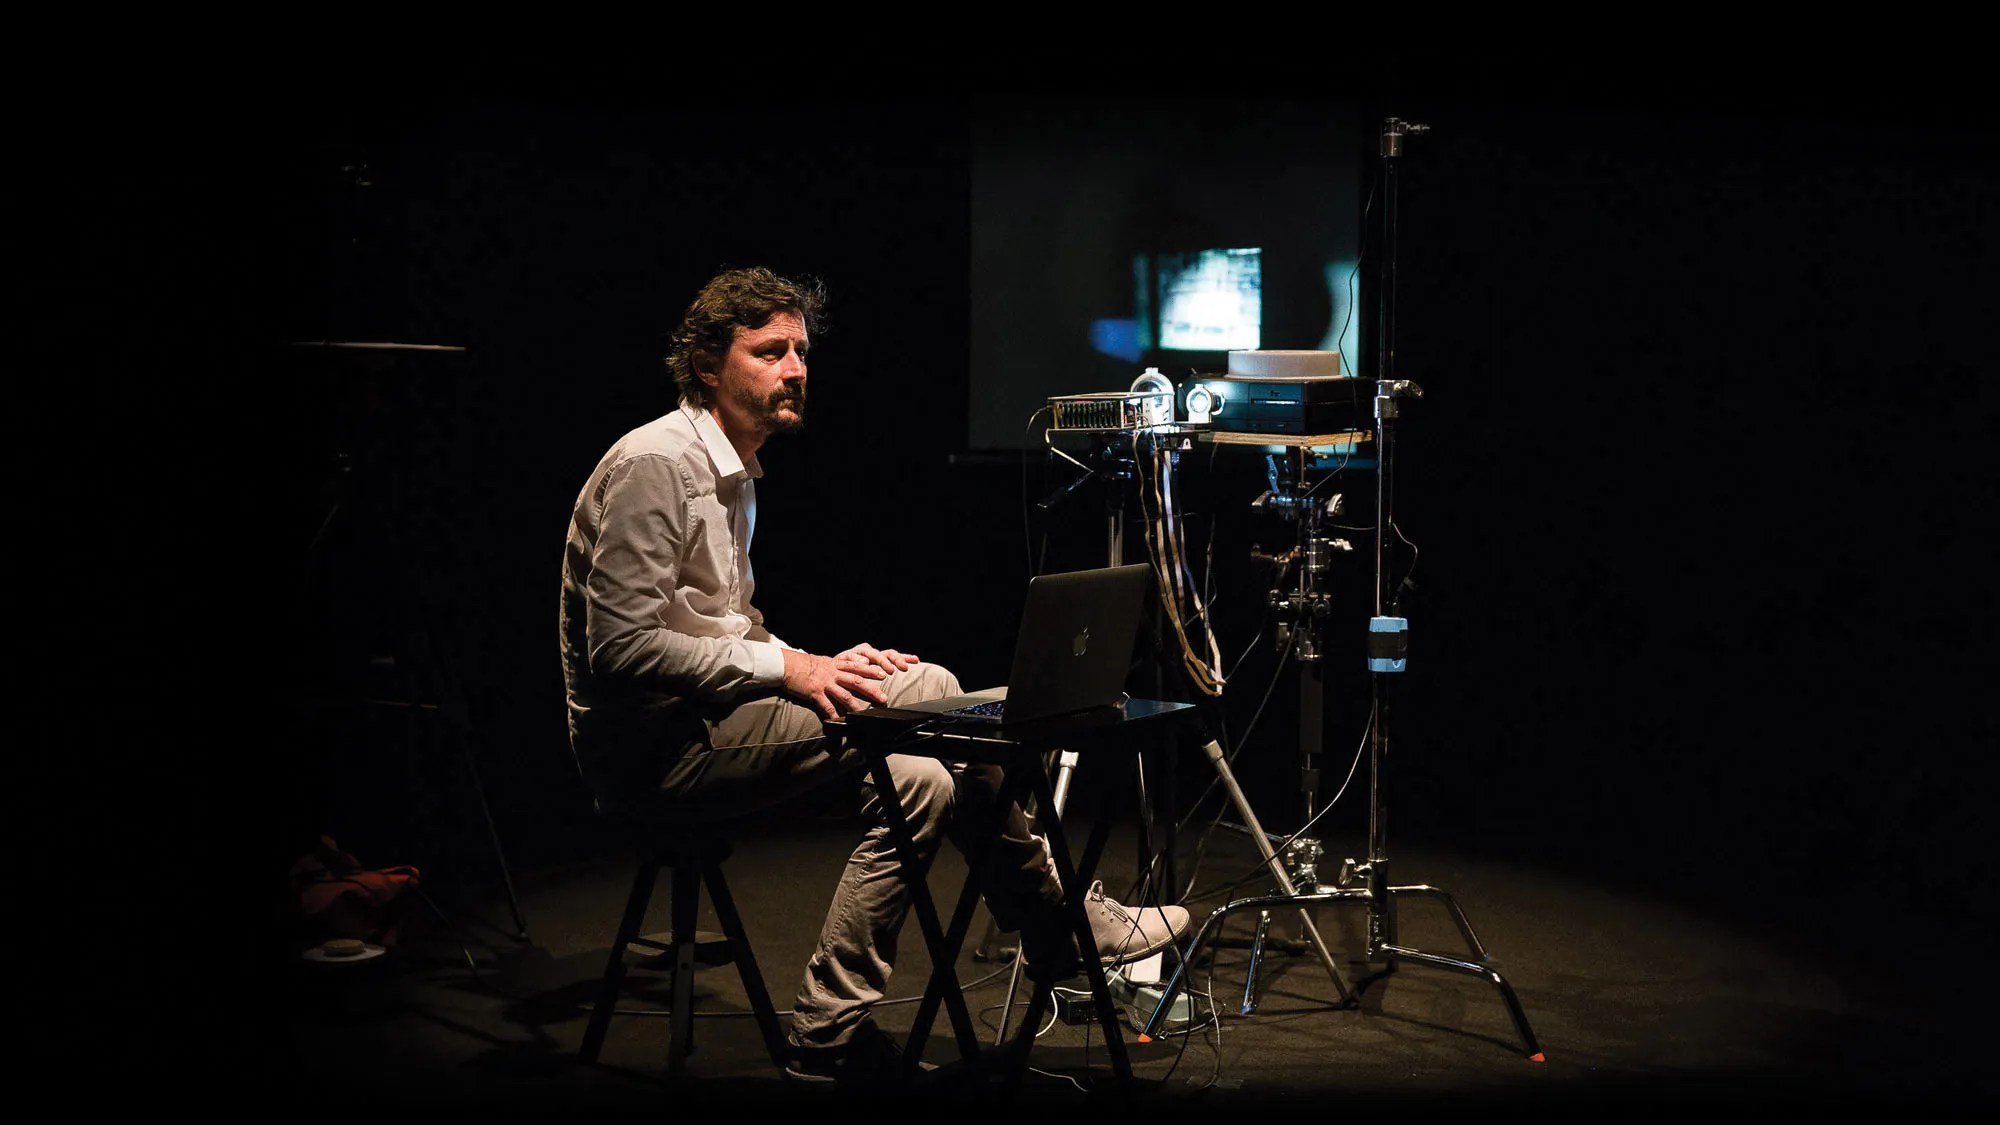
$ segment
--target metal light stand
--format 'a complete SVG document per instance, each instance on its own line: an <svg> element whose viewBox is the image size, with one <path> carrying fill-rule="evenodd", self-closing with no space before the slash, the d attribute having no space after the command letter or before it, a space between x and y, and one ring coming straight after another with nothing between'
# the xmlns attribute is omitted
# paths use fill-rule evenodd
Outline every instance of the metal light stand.
<svg viewBox="0 0 2000 1125"><path fill-rule="evenodd" d="M1400 400L1422 397L1422 388L1410 381L1393 379L1396 239L1396 169L1406 135L1426 133L1429 127L1387 118L1381 136L1384 241L1378 309L1377 393L1374 402L1377 459L1376 576L1377 610L1368 631L1372 705L1369 739L1370 797L1368 856L1362 863L1347 859L1334 886L1317 884L1312 892L1271 895L1233 901L1213 912L1203 924L1140 1036L1144 1042L1156 1034L1183 982L1186 966L1229 914L1246 909L1265 911L1274 906L1360 901L1368 904L1367 959L1383 967L1357 982L1352 997L1343 992L1341 1007L1355 1007L1366 988L1394 974L1403 960L1486 979L1497 988L1532 1061L1545 1059L1512 986L1490 964L1463 911L1447 891L1428 885L1389 885L1382 766L1390 741L1390 677L1401 672L1406 664L1407 621L1394 614L1397 599L1390 579L1394 456ZM1470 952L1470 960L1399 945L1394 900L1402 894L1436 898L1446 906Z"/></svg>
<svg viewBox="0 0 2000 1125"><path fill-rule="evenodd" d="M1295 549L1281 556L1256 556L1276 566L1268 603L1278 618L1277 648L1296 662L1298 674L1301 824L1311 824L1316 813L1319 777L1316 759L1324 745L1323 629L1332 601L1327 589L1334 552L1352 551L1348 541L1323 535L1323 520L1341 512L1341 494L1318 500L1304 479L1304 448L1297 473L1290 469L1290 453L1267 455L1269 490L1252 503L1253 510L1276 515L1298 525ZM1301 886L1318 889L1317 862L1323 853L1319 840L1305 836L1275 837L1263 832L1245 806L1247 825L1240 830L1254 835L1268 862L1275 846L1283 844L1281 888L1291 895ZM1239 1015L1255 1014L1261 961L1268 945L1271 912L1259 910ZM1310 946L1319 956L1343 1002L1349 997L1346 987L1308 911L1299 911L1307 937L1302 941L1276 943L1292 953ZM1297 584L1290 590L1284 588L1296 562Z"/></svg>
<svg viewBox="0 0 2000 1125"><path fill-rule="evenodd" d="M405 699L364 701L368 704L407 709L412 725L420 712L434 712L455 745L481 814L487 840L507 897L517 941L529 941L528 929L472 746L470 718L464 695L439 647L422 592L412 588L415 579L400 514L393 502L362 501L363 487L355 479L356 454L351 448L341 448L331 458L334 497L304 552L308 565L321 561L334 527L344 516L360 536L371 540L394 575L392 607L399 633L395 654L375 658L400 675ZM320 355L332 372L351 378L370 361L387 366L398 357L462 352L460 347L382 343L314 342L294 345ZM344 447L355 443L348 434L338 441ZM420 700L426 686L435 701Z"/></svg>
<svg viewBox="0 0 2000 1125"><path fill-rule="evenodd" d="M1327 599L1320 587L1333 550L1346 547L1343 541L1320 541L1320 514L1338 511L1338 500L1315 501L1288 470L1281 473L1276 459L1269 461L1271 488L1253 506L1300 520L1305 545L1273 561L1307 560L1299 572L1299 587L1290 593L1282 589L1286 572L1282 565L1271 596L1289 634L1280 647L1311 654L1300 659L1301 693L1309 710L1301 718L1302 781L1308 782L1305 804L1310 817L1316 771L1311 763L1321 744L1318 732L1323 679L1320 674L1318 629L1326 614ZM1252 839L1282 894L1262 904L1267 907L1300 898L1300 883L1317 890L1317 842L1294 840L1282 855L1274 847L1285 839L1265 832L1236 779L1221 745L1212 738L1201 747L1242 821L1240 828ZM1177 970L1140 1038L1145 1042L1157 1033L1190 961L1220 924L1220 911L1203 928L1193 944L1179 953ZM1284 944L1314 950L1344 1004L1350 997L1345 981L1310 912L1301 907L1297 913L1304 942ZM1241 1012L1246 1015L1255 1013L1256 966L1268 942L1269 909L1260 909L1258 930L1252 944L1252 970Z"/></svg>

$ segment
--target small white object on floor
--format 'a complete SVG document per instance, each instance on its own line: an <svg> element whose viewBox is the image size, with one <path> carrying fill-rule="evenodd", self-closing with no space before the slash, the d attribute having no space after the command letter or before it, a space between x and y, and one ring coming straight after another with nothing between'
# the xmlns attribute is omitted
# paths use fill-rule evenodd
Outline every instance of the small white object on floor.
<svg viewBox="0 0 2000 1125"><path fill-rule="evenodd" d="M385 947L353 939L333 939L304 951L301 957L308 961L324 963L343 963L369 960L385 954Z"/></svg>
<svg viewBox="0 0 2000 1125"><path fill-rule="evenodd" d="M1164 956L1164 949L1154 953L1145 958L1119 966L1117 970L1130 983L1136 986L1155 985L1160 984L1164 979L1162 975Z"/></svg>

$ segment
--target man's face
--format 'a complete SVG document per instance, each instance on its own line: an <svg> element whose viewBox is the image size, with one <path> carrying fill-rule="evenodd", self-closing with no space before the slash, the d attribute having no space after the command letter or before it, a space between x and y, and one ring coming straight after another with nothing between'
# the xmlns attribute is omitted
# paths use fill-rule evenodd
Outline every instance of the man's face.
<svg viewBox="0 0 2000 1125"><path fill-rule="evenodd" d="M801 320L795 314L782 312L759 329L736 328L729 350L714 370L701 372L703 380L716 389L714 408L727 433L762 437L799 430L803 425L807 374L806 358L810 342Z"/></svg>

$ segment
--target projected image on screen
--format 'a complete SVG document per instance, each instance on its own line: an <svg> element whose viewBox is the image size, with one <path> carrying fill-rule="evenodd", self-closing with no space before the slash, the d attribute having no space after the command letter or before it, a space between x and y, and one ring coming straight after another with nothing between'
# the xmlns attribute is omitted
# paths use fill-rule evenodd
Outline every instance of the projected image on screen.
<svg viewBox="0 0 2000 1125"><path fill-rule="evenodd" d="M1271 349L1341 350L1352 368L1361 280L1356 273L1370 170L1363 165L1380 125L1355 102L1291 92L1256 95L1239 85L1224 92L1157 98L1005 92L973 99L967 451L1024 449L1043 457L1043 428L1030 421L1055 396L1126 390L1148 366L1178 381L1191 374L1224 372L1230 352Z"/></svg>
<svg viewBox="0 0 2000 1125"><path fill-rule="evenodd" d="M1260 248L1231 248L1153 256L1158 306L1158 347L1163 350L1216 351L1258 349L1261 343L1262 301L1261 252Z"/></svg>

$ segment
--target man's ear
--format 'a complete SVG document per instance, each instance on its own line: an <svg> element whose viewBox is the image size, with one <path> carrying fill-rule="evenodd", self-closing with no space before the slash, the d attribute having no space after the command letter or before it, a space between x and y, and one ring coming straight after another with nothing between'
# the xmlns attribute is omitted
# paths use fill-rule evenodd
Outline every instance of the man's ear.
<svg viewBox="0 0 2000 1125"><path fill-rule="evenodd" d="M719 388L719 375L715 368L714 360L707 352L696 350L690 357L690 363L698 379L707 386Z"/></svg>

